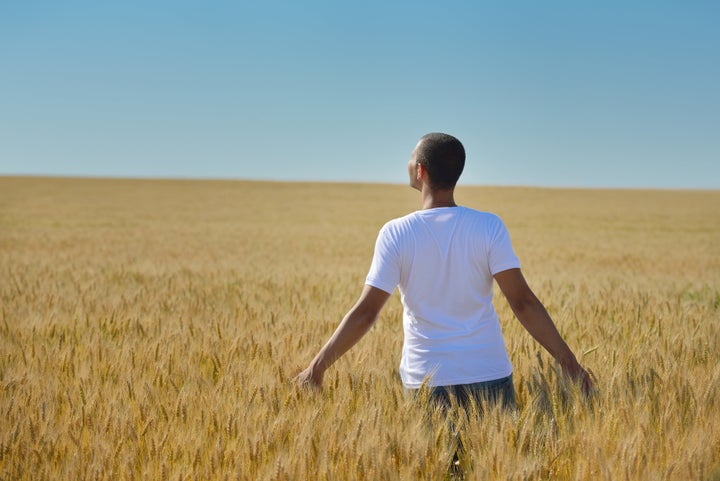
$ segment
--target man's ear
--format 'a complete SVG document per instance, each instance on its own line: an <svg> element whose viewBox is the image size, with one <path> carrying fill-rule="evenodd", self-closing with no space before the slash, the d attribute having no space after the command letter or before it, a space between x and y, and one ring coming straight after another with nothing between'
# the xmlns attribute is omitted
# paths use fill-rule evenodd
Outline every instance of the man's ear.
<svg viewBox="0 0 720 481"><path fill-rule="evenodd" d="M418 163L417 165L416 176L418 181L422 182L423 178L427 175L427 172L425 168L422 164Z"/></svg>

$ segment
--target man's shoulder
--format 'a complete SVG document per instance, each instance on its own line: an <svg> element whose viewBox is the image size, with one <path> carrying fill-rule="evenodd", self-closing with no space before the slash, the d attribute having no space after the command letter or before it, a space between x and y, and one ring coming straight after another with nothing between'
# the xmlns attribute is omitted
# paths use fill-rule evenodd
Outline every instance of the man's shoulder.
<svg viewBox="0 0 720 481"><path fill-rule="evenodd" d="M472 216L476 218L490 220L501 219L498 215L492 212L480 210L464 206L460 207L462 208L466 214Z"/></svg>
<svg viewBox="0 0 720 481"><path fill-rule="evenodd" d="M501 217L497 214L492 212L480 210L464 206L458 206L458 213L461 213L465 217L473 220L493 222L502 222ZM409 225L419 221L422 215L427 215L428 211L414 211L402 216L388 220L383 227L392 227Z"/></svg>
<svg viewBox="0 0 720 481"><path fill-rule="evenodd" d="M397 234L403 232L410 232L419 227L423 222L422 216L432 215L434 214L426 211L414 211L402 216L388 220L382 227L381 232L392 233ZM493 228L504 224L500 216L492 212L483 211L460 205L457 209L456 214L462 216L460 222L467 224L471 224Z"/></svg>
<svg viewBox="0 0 720 481"><path fill-rule="evenodd" d="M417 221L417 211L414 211L403 216L391 219L386 222L382 227L381 231L392 231L403 230L411 227L413 223Z"/></svg>

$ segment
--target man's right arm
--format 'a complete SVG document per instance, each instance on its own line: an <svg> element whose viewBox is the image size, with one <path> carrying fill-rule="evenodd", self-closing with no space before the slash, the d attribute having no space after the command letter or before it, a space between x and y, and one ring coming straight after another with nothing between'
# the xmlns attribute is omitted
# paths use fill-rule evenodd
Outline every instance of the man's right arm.
<svg viewBox="0 0 720 481"><path fill-rule="evenodd" d="M494 277L514 313L523 326L560 364L564 372L574 380L580 382L585 393L589 394L593 388L593 382L589 373L580 365L572 351L564 341L544 306L529 287L520 269L514 268L497 273Z"/></svg>
<svg viewBox="0 0 720 481"><path fill-rule="evenodd" d="M315 357L307 368L296 377L296 382L301 385L307 385L315 387L321 387L325 371L339 358L362 338L369 330L376 320L383 307L390 296L387 292L366 284L359 299L343 319L335 332Z"/></svg>

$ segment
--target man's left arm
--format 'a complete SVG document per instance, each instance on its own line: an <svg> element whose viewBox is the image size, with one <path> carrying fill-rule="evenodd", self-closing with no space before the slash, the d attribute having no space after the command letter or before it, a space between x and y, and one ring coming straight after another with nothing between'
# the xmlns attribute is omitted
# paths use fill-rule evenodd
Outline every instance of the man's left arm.
<svg viewBox="0 0 720 481"><path fill-rule="evenodd" d="M339 358L353 346L367 333L374 323L383 307L390 296L387 292L366 284L357 302L345 316L332 336L318 353L308 367L296 377L296 382L300 385L309 385L315 387L321 387L325 371Z"/></svg>
<svg viewBox="0 0 720 481"><path fill-rule="evenodd" d="M589 394L594 390L594 383L592 374L579 364L574 354L560 334L544 306L535 295L528 285L520 269L512 268L495 274L494 277L515 315L527 331L559 362L563 371L571 378L580 382L584 393Z"/></svg>

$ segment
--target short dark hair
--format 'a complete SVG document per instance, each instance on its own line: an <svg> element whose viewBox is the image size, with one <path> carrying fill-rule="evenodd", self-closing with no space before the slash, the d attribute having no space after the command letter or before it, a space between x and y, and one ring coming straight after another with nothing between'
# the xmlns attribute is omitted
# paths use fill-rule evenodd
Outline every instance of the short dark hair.
<svg viewBox="0 0 720 481"><path fill-rule="evenodd" d="M457 138L445 133L429 133L422 137L416 152L416 161L426 169L430 180L430 186L437 190L445 190L454 188L463 170L465 162L465 151L463 145Z"/></svg>

